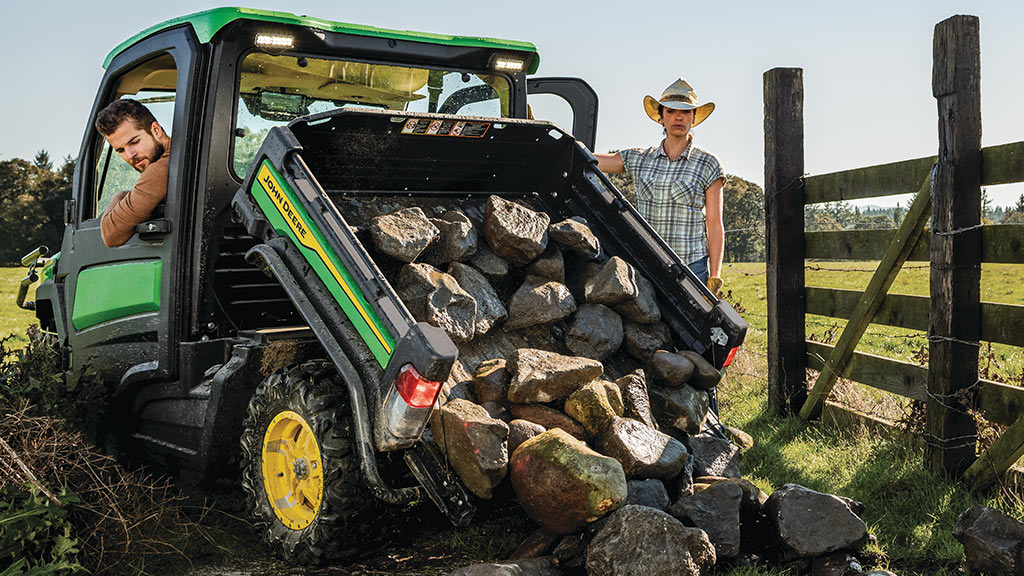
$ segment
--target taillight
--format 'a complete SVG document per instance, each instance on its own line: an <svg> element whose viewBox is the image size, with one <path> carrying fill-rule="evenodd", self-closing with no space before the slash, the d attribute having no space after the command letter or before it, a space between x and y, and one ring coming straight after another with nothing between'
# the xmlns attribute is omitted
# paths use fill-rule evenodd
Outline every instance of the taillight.
<svg viewBox="0 0 1024 576"><path fill-rule="evenodd" d="M395 386L402 398L409 406L417 408L427 408L433 405L441 387L442 383L428 380L422 377L411 363L401 367L395 382Z"/></svg>
<svg viewBox="0 0 1024 576"><path fill-rule="evenodd" d="M738 350L738 347L735 347L730 350L723 364L723 369L729 366L732 362Z"/></svg>

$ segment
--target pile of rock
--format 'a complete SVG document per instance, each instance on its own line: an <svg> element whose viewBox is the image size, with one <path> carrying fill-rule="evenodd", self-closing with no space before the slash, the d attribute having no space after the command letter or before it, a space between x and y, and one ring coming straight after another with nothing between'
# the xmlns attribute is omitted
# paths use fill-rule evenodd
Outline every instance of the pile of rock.
<svg viewBox="0 0 1024 576"><path fill-rule="evenodd" d="M420 207L405 208L372 218L369 228L375 249L401 263L395 288L413 315L445 330L460 347L460 356L431 419L430 432L470 492L489 500L502 482L509 482L526 513L541 529L520 547L516 557L543 556L546 560L529 563L534 574L585 571L589 574L699 574L722 562L745 562L757 558L843 566L820 574L847 574L857 562L835 552L859 549L868 538L858 503L790 484L769 496L739 476L740 447L706 430L711 393L721 377L717 369L699 354L674 348L651 282L625 260L606 255L593 231L583 221L570 219L552 224L547 214L492 195L476 223L457 208L430 216ZM484 566L463 570L464 574L507 573Z"/></svg>

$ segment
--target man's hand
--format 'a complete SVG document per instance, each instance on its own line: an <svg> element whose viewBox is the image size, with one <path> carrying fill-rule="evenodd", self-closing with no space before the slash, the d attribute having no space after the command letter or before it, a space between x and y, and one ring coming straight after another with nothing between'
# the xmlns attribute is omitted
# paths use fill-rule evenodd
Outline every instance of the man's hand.
<svg viewBox="0 0 1024 576"><path fill-rule="evenodd" d="M723 286L723 281L720 277L716 277L712 276L707 279L706 284L707 288L718 298L721 290Z"/></svg>

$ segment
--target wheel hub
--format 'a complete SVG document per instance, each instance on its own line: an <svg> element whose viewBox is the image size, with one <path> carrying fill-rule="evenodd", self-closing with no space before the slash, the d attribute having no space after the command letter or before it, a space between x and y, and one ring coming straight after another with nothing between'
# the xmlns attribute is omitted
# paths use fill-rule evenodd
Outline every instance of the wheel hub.
<svg viewBox="0 0 1024 576"><path fill-rule="evenodd" d="M267 498L277 517L285 525L295 530L305 529L316 518L321 506L323 494L323 469L320 451L316 436L304 418L294 411L282 411L267 425L262 450L262 471Z"/></svg>

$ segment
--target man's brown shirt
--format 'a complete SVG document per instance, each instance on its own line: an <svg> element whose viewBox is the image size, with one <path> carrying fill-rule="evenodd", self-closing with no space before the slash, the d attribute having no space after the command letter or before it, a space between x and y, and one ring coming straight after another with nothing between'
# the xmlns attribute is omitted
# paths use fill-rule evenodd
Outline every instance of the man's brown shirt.
<svg viewBox="0 0 1024 576"><path fill-rule="evenodd" d="M149 219L158 203L166 197L168 181L169 152L165 152L159 159L149 164L141 174L134 188L126 193L116 195L102 216L101 223L101 233L104 243L108 246L113 247L122 245L129 240L134 233L137 225Z"/></svg>

